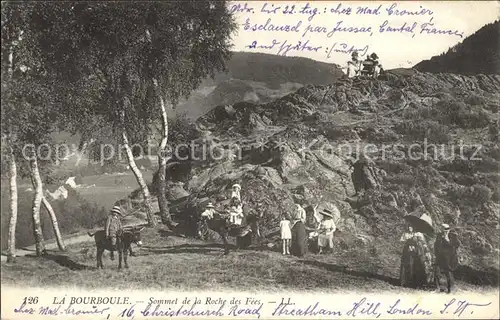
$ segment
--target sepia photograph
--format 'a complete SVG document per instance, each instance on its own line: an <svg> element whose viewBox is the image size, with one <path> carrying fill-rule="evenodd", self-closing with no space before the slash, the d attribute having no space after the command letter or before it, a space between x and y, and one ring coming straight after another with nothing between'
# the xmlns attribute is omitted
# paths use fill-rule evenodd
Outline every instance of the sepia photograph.
<svg viewBox="0 0 500 320"><path fill-rule="evenodd" d="M62 317L113 319L192 317L293 318L495 318L499 317L500 220L500 4L495 1L343 1L2 1L1 188L1 274L3 319ZM180 292L206 292L192 299ZM392 300L373 300L378 295L393 295ZM401 297L421 297L405 304ZM464 300L469 293L484 299Z"/></svg>

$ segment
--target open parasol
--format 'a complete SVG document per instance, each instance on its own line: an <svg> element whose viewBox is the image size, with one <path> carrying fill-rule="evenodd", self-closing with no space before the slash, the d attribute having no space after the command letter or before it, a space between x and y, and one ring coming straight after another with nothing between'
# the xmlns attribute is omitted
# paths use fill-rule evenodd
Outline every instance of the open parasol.
<svg viewBox="0 0 500 320"><path fill-rule="evenodd" d="M425 234L432 235L433 235L435 231L434 231L432 219L429 215L427 215L425 211L418 210L416 211L411 213L405 216L404 217L404 218L413 228L415 232L421 232Z"/></svg>

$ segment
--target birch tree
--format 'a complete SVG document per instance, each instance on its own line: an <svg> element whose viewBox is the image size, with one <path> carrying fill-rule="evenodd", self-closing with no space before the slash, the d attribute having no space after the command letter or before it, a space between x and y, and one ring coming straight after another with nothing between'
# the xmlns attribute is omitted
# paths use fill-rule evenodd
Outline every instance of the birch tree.
<svg viewBox="0 0 500 320"><path fill-rule="evenodd" d="M188 96L193 90L197 88L203 79L209 76L213 77L216 71L224 70L226 61L230 58L230 37L237 27L227 9L227 3L223 1L205 1L203 2L186 2L181 5L169 3L152 3L146 11L145 42L144 68L154 87L158 109L155 113L160 115L162 134L158 149L158 198L162 222L171 225L175 225L170 217L166 195L166 172L169 156L167 151L169 131L168 123L167 100L171 106L175 106L181 96Z"/></svg>
<svg viewBox="0 0 500 320"><path fill-rule="evenodd" d="M39 43L43 50L45 67L55 69L70 91L76 88L93 88L88 92L93 92L91 102L81 102L76 92L67 94L76 99L72 116L77 118L82 114L93 114L102 116L122 143L130 166L142 191L148 220L151 227L156 224L151 207L151 196L146 182L134 161L132 146L138 136L151 134L154 121L160 120L162 124L162 136L158 150L159 180L158 195L162 222L173 225L165 195L167 177L165 171L168 156L168 115L167 104L175 106L180 97L189 95L208 76L214 76L215 72L224 69L226 60L230 57L230 37L236 26L225 1L195 1L175 2L166 1L162 2L84 2L42 3L37 4L45 14L38 16L42 36ZM53 12L47 12L47 7L53 7Z"/></svg>
<svg viewBox="0 0 500 320"><path fill-rule="evenodd" d="M1 14L2 20L2 95L2 103L1 114L2 124L1 128L2 150L2 159L7 161L2 161L3 166L6 162L8 166L9 192L10 199L9 204L10 213L8 243L8 251L7 262L14 262L16 257L15 238L17 219L18 202L17 195L17 171L16 158L14 150L15 133L13 132L14 126L12 122L13 118L8 104L12 87L13 74L14 52L16 41L18 41L20 35L15 26L20 20L19 13L9 6L2 6Z"/></svg>
<svg viewBox="0 0 500 320"><path fill-rule="evenodd" d="M9 228L9 255L11 262L15 256L15 232L17 220L17 186L16 181L18 164L28 170L21 170L22 173L29 172L35 190L32 209L33 230L37 255L41 255L45 251L40 219L40 210L43 198L43 187L36 147L50 141L50 133L54 131L54 121L58 112L56 104L52 97L54 88L52 74L45 69L38 57L38 48L33 46L40 34L38 29L33 27L32 20L35 12L33 6L28 3L8 3L2 6L2 137L7 142L9 153L10 205L11 216ZM50 216L60 250L65 250L58 226L56 215L51 213ZM33 149L28 151L29 159L25 151L27 145L31 145ZM50 161L42 165L46 168L51 165ZM46 209L51 209L49 203Z"/></svg>

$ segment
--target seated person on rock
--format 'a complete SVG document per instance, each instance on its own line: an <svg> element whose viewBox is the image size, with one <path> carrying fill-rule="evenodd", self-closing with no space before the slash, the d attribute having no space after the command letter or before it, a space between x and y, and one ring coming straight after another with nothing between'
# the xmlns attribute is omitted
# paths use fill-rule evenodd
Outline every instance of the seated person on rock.
<svg viewBox="0 0 500 320"><path fill-rule="evenodd" d="M206 209L201 215L201 216L209 219L213 219L216 213L217 213L214 206L210 201L207 205Z"/></svg>
<svg viewBox="0 0 500 320"><path fill-rule="evenodd" d="M241 201L240 190L241 192L241 186L239 184L235 184L232 186L231 193L231 198L235 198L234 197Z"/></svg>
<svg viewBox="0 0 500 320"><path fill-rule="evenodd" d="M361 73L367 75L371 76L376 79L381 74L379 73L383 72L382 65L380 64L378 55L376 53L372 53L371 55L367 57L367 59L363 61L363 69Z"/></svg>
<svg viewBox="0 0 500 320"><path fill-rule="evenodd" d="M361 67L362 62L359 59L359 55L357 51L354 51L351 56L351 61L350 59L347 63L347 76L348 78L352 78L358 75Z"/></svg>
<svg viewBox="0 0 500 320"><path fill-rule="evenodd" d="M230 224L234 225L239 226L242 224L242 220L244 216L243 213L242 204L241 202L238 198L234 197L231 199L229 211L230 215Z"/></svg>

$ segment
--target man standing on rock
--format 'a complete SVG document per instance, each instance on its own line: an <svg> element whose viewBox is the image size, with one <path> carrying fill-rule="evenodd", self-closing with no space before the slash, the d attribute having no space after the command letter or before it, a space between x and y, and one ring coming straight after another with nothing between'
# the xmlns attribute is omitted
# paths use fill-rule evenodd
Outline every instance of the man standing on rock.
<svg viewBox="0 0 500 320"><path fill-rule="evenodd" d="M362 191L379 187L380 183L375 168L375 163L365 155L361 153L358 160L352 164L353 170L351 176L355 190L357 195Z"/></svg>
<svg viewBox="0 0 500 320"><path fill-rule="evenodd" d="M456 233L454 232L450 232L450 226L447 224L442 224L443 231L438 234L434 245L434 249L436 261L435 266L435 279L436 291L440 292L440 280L441 272L445 273L447 281L447 292L450 293L453 286L453 275L452 273L458 265L458 256L457 252L458 248L461 244Z"/></svg>

